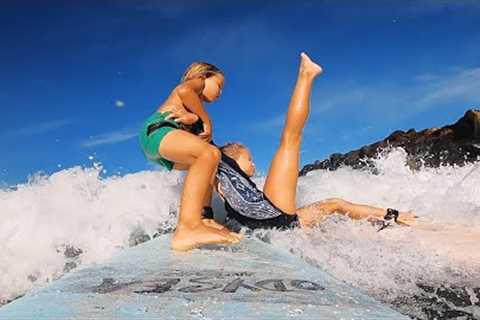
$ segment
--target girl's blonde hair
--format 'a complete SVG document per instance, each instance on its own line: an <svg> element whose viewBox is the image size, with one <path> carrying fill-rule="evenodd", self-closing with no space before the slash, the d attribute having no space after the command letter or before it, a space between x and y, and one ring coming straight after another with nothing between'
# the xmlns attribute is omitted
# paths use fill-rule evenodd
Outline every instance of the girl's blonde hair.
<svg viewBox="0 0 480 320"><path fill-rule="evenodd" d="M196 78L200 77L207 78L212 76L218 74L224 75L223 71L221 70L217 67L211 64L204 62L193 62L187 69L183 75L181 79L181 82L183 82Z"/></svg>

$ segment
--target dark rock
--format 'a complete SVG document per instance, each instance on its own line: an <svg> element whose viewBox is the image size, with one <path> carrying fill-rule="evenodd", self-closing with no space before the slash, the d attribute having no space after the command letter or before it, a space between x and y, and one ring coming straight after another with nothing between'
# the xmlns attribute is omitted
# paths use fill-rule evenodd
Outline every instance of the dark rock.
<svg viewBox="0 0 480 320"><path fill-rule="evenodd" d="M156 231L153 236L154 239L162 235L174 233L176 228L175 225L167 221L160 223L158 227L157 226Z"/></svg>
<svg viewBox="0 0 480 320"><path fill-rule="evenodd" d="M473 305L477 306L480 298L480 288L473 288L457 286L446 286L444 285L438 286L423 284L416 284L422 291L418 294L411 296L407 296L399 297L392 302L393 306L399 311L408 315L416 319L435 319L439 320L456 319L470 320L477 319L472 309ZM471 297L469 291L473 291L476 297Z"/></svg>
<svg viewBox="0 0 480 320"><path fill-rule="evenodd" d="M472 301L470 299L470 294L463 288L448 288L442 287L437 290L437 295L441 298L445 299L446 301L450 301L454 305L458 307L465 307L470 306L472 305Z"/></svg>
<svg viewBox="0 0 480 320"><path fill-rule="evenodd" d="M68 245L65 247L64 256L67 258L75 258L79 256L83 253L82 249L74 247L70 245Z"/></svg>
<svg viewBox="0 0 480 320"><path fill-rule="evenodd" d="M32 283L37 281L38 280L38 276L31 274L27 276L27 278L31 283L32 281Z"/></svg>
<svg viewBox="0 0 480 320"><path fill-rule="evenodd" d="M157 226L156 231L152 237L154 239L162 235L174 233L176 229L176 222L178 214L177 210L172 208L171 208L169 212L169 219L162 222Z"/></svg>
<svg viewBox="0 0 480 320"><path fill-rule="evenodd" d="M129 246L132 247L138 245L147 241L151 240L151 237L141 228L137 228L130 234L129 241Z"/></svg>
<svg viewBox="0 0 480 320"><path fill-rule="evenodd" d="M64 268L64 272L67 273L76 268L77 267L77 263L75 262L67 262L66 264L65 262Z"/></svg>
<svg viewBox="0 0 480 320"><path fill-rule="evenodd" d="M344 154L334 153L327 160L316 161L312 164L308 164L303 167L299 174L304 175L310 171L320 169L335 170L342 166L349 166L355 169L369 169L376 172L373 160L383 151L399 147L403 148L407 153L407 164L411 169L416 170L423 166L430 167L438 167L442 165L457 165L461 166L476 161L480 158L480 110L471 109L467 111L455 124L437 128L426 129L418 132L413 129L406 131L396 130L385 139Z"/></svg>

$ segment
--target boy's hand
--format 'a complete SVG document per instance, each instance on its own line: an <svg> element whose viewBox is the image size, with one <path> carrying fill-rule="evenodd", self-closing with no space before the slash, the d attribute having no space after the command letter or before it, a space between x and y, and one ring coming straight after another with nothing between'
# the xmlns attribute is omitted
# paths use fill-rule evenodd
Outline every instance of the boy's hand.
<svg viewBox="0 0 480 320"><path fill-rule="evenodd" d="M172 120L178 123L186 125L191 125L198 121L199 117L195 114L187 111L185 110L176 110L171 113L164 119L168 120Z"/></svg>
<svg viewBox="0 0 480 320"><path fill-rule="evenodd" d="M411 212L401 212L397 220L397 223L401 225L404 225L411 226L415 224L418 217L414 213L410 211Z"/></svg>
<svg viewBox="0 0 480 320"><path fill-rule="evenodd" d="M201 132L198 136L203 140L207 142L210 142L212 139L212 131L211 127L207 125L204 122L203 128L203 132Z"/></svg>

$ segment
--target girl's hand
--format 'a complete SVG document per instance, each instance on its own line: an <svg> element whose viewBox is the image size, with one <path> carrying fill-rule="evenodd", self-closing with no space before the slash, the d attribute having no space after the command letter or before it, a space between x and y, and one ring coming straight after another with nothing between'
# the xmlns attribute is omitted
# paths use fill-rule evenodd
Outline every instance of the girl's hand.
<svg viewBox="0 0 480 320"><path fill-rule="evenodd" d="M212 130L210 126L204 123L203 126L203 132L201 132L198 136L203 140L207 142L210 142L212 139Z"/></svg>
<svg viewBox="0 0 480 320"><path fill-rule="evenodd" d="M168 120L172 120L178 123L186 125L191 125L198 121L199 117L195 114L187 111L183 109L178 109L180 110L175 110L170 113L165 119Z"/></svg>

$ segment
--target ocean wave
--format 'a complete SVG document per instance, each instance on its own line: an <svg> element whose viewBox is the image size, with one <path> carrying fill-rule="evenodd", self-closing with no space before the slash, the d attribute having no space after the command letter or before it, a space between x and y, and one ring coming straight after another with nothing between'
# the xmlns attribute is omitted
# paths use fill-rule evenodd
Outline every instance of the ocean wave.
<svg viewBox="0 0 480 320"><path fill-rule="evenodd" d="M318 170L300 178L298 188L298 206L336 196L354 202L413 211L419 215L419 222L430 227L418 228L395 227L379 232L366 221L351 221L335 214L316 229L282 232L272 231L269 236L272 245L288 249L319 268L377 298L393 305L403 297L423 294L421 285L438 288L446 283L452 286L474 289L480 281L480 269L474 253L469 251L475 245L480 224L480 163L436 168L423 168L417 171L410 170L406 164L406 153L401 149L396 149L376 160L376 172L356 170L346 167L334 171ZM0 190L0 252L0 300L5 302L46 284L79 265L102 261L109 258L116 252L132 244L132 235L138 234L148 239L160 231L171 232L176 222L176 215L182 184L182 175L174 172L145 171L123 176L101 177L101 166L89 168L75 167L59 171L49 176L36 175L28 183ZM421 317L421 312L409 305L399 305L398 310Z"/></svg>

